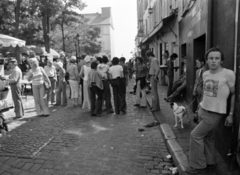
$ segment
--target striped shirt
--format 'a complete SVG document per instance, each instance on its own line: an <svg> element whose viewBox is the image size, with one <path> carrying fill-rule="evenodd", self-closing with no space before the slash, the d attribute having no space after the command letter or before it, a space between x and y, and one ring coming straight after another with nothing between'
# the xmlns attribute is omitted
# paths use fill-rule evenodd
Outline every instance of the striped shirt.
<svg viewBox="0 0 240 175"><path fill-rule="evenodd" d="M33 73L32 68L29 72L29 76L32 75L32 80L31 78L32 82L32 85L40 85L44 83L44 79L42 71L44 71L42 67L38 67Z"/></svg>

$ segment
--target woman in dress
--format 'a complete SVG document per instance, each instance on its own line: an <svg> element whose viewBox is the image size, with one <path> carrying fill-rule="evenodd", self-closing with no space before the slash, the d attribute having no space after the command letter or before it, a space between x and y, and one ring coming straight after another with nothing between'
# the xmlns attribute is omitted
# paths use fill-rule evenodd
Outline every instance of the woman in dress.
<svg viewBox="0 0 240 175"><path fill-rule="evenodd" d="M87 55L84 60L85 60L86 64L82 66L81 70L79 74L80 77L83 77L83 101L82 108L88 108L90 110L91 107L89 93L90 95L89 91L88 80L88 75L91 70L91 66L90 68L91 62L91 57Z"/></svg>
<svg viewBox="0 0 240 175"><path fill-rule="evenodd" d="M43 68L39 66L39 62L38 62L37 58L31 58L29 63L31 68L29 72L28 71L28 76L27 80L32 82L32 87L34 99L36 110L38 116L44 116L46 117L50 115L50 112L47 104L46 103L46 92L44 84L45 82L48 83L49 86L51 86L51 83Z"/></svg>

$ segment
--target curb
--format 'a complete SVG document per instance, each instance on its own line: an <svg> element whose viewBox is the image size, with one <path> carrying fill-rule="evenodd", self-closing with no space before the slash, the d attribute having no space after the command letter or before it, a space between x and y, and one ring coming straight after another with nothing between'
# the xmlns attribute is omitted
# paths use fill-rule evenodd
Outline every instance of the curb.
<svg viewBox="0 0 240 175"><path fill-rule="evenodd" d="M178 169L179 175L183 175L187 174L185 171L186 169L189 165L187 157L183 151L183 150L176 139L176 137L171 128L170 125L164 122L162 122L158 119L157 114L160 112L152 112L152 113L154 117L160 124L160 130L164 137L168 150L169 150L175 164ZM148 106L151 106L149 101L147 98Z"/></svg>

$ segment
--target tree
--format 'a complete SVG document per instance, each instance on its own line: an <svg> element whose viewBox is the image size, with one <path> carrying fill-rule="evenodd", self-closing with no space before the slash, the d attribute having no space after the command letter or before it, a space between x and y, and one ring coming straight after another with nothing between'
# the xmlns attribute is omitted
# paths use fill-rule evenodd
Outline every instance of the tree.
<svg viewBox="0 0 240 175"><path fill-rule="evenodd" d="M61 1L63 2L62 6L55 21L55 25L59 25L61 30L62 38L62 49L65 53L66 50L65 41L65 26L75 25L73 24L76 23L82 23L81 16L80 14L76 12L76 10L80 11L87 5L80 0L65 0Z"/></svg>

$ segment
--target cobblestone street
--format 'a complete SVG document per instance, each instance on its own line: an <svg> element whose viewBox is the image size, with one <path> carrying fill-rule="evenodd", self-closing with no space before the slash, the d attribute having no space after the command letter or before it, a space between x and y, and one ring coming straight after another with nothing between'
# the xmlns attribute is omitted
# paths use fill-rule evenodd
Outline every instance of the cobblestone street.
<svg viewBox="0 0 240 175"><path fill-rule="evenodd" d="M101 117L90 117L89 112L80 108L74 108L70 105L63 108L51 108L52 112L51 116L47 118L33 118L10 132L7 137L0 138L1 147L0 156L0 174L21 174L25 175L30 174L45 174L88 175L139 175L172 174L163 168L166 166L171 166L172 162L164 157L169 154L158 127L146 128L142 126L155 121L148 109L141 109L133 107L135 97L127 92L127 97L128 109L126 115L119 115L103 113ZM141 132L137 131L140 127L145 129Z"/></svg>

